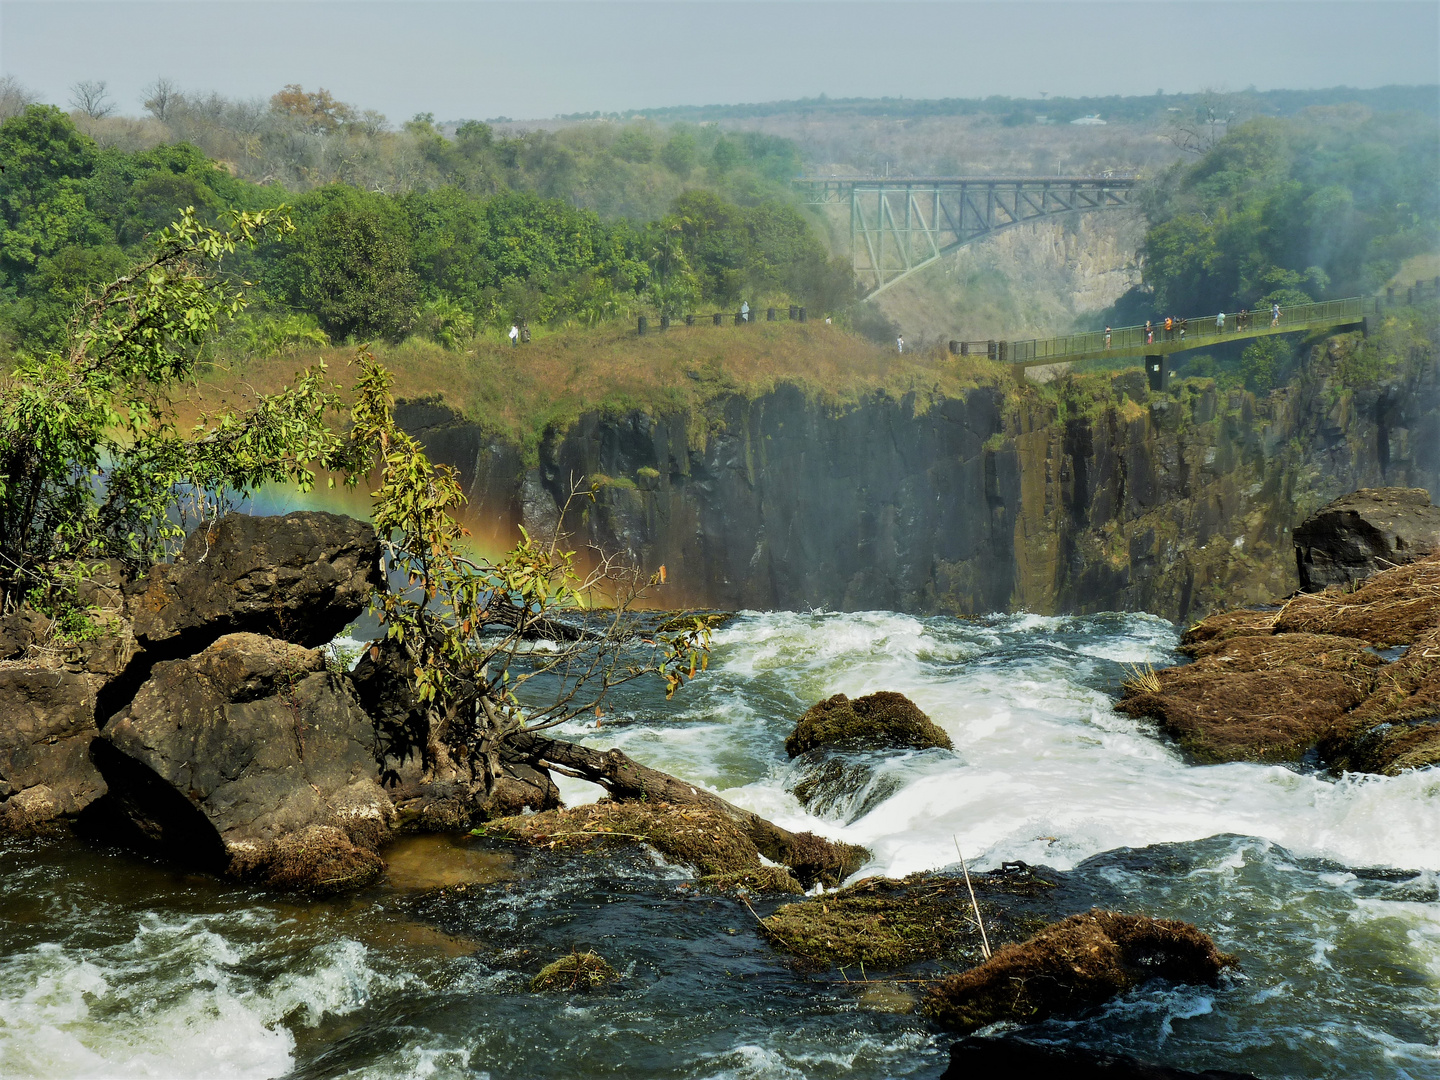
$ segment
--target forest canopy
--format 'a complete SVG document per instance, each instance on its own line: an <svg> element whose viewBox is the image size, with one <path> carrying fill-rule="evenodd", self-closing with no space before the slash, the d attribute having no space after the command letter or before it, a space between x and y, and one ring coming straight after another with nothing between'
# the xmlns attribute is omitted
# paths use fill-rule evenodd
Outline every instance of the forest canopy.
<svg viewBox="0 0 1440 1080"><path fill-rule="evenodd" d="M56 343L75 304L127 267L148 238L188 206L209 223L227 213L288 204L297 230L292 237L228 259L227 272L255 283L253 310L231 333L261 341L387 340L418 332L453 346L481 327L574 320L588 325L646 310L675 314L713 307L792 302L834 311L855 299L847 267L833 262L783 182L795 168L794 149L780 139L627 126L585 152L548 135L497 138L485 124L464 123L450 139L423 116L407 125L407 145L419 148L423 180L389 192L335 178L323 183L258 183L185 141L138 149L102 145L56 107L30 104L0 126L0 326L13 346L30 349ZM383 140L362 138L366 113L290 86L271 102L272 121L306 146L315 140L342 159L348 146L382 147ZM649 193L625 206L634 216L603 214L578 197L608 167L615 185ZM184 100L165 105L168 122L183 128ZM665 202L653 216L642 212L664 192Z"/></svg>
<svg viewBox="0 0 1440 1080"><path fill-rule="evenodd" d="M1172 167L1149 191L1145 204L1150 223L1143 248L1145 285L1150 295L1137 297L1142 313L1187 313L1291 304L1374 292L1393 276L1407 257L1440 247L1440 133L1431 119L1417 114L1374 115L1358 108L1315 109L1291 119L1256 118L1232 127L1206 154Z"/></svg>

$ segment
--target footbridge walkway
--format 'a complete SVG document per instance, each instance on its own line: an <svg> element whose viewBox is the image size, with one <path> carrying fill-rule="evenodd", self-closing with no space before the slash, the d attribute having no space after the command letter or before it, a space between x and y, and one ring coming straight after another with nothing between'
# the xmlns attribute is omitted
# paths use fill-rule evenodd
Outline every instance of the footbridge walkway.
<svg viewBox="0 0 1440 1080"><path fill-rule="evenodd" d="M807 204L849 204L852 269L857 278L870 284L867 300L963 245L1007 228L1058 214L1129 207L1138 180L1133 174L1109 173L1096 176L971 177L802 177L793 182Z"/></svg>
<svg viewBox="0 0 1440 1080"><path fill-rule="evenodd" d="M1367 321L1394 304L1434 298L1440 291L1440 278L1433 283L1419 283L1397 299L1393 288L1385 297L1358 297L1286 306L1274 320L1269 309L1253 312L1227 312L1176 319L1168 331L1162 323L1036 339L1013 341L950 341L950 352L959 355L984 355L1024 370L1096 360L1120 360L1142 357L1153 389L1164 387L1166 355L1231 342L1287 333L1367 327Z"/></svg>

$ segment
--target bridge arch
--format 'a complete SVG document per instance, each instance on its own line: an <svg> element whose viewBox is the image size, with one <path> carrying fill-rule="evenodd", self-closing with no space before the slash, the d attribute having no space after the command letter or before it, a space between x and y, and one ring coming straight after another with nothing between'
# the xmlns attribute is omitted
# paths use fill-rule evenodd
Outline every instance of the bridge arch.
<svg viewBox="0 0 1440 1080"><path fill-rule="evenodd" d="M852 178L803 178L795 182L811 206L850 202L850 236L852 268L858 279L870 282L867 300L959 247L1003 229L1060 214L1130 207L1137 179L1131 175L1108 176Z"/></svg>

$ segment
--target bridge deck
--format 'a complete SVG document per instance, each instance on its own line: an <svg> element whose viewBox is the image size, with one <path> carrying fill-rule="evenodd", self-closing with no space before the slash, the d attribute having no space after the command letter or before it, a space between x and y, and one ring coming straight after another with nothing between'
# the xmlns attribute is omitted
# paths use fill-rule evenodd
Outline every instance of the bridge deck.
<svg viewBox="0 0 1440 1080"><path fill-rule="evenodd" d="M1215 315L1187 317L1183 335L1178 323L1168 333L1161 322L1148 331L1142 326L1112 328L1108 336L1103 330L1050 338L996 343L995 357L1021 368L1100 359L1119 359L1162 355L1206 347L1220 343L1295 332L1363 325L1366 316L1376 314L1380 302L1373 298L1358 297L1286 307L1274 326L1268 309L1249 313L1248 322L1240 323L1240 313L1226 312L1222 329Z"/></svg>

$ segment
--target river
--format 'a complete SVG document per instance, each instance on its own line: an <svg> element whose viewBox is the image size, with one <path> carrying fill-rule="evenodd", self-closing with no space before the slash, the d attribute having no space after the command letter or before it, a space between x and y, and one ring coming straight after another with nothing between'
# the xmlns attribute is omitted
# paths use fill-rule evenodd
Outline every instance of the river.
<svg viewBox="0 0 1440 1080"><path fill-rule="evenodd" d="M626 688L596 730L593 717L570 734L706 785L783 825L867 845L875 856L862 875L954 867L957 842L975 869L1017 859L1063 872L1118 908L1195 921L1241 962L1218 988L1148 985L1082 1017L1024 1028L1026 1036L1119 1050L1180 1067L1234 1069L1268 1077L1440 1078L1440 769L1381 779L1250 764L1191 766L1144 723L1117 715L1109 705L1128 664L1173 663L1177 628L1151 616L924 618L884 613L745 613L717 633L710 670L668 703L655 687ZM937 1077L954 1039L911 1011L903 991L860 993L834 973L798 974L757 935L753 915L731 898L691 895L682 872L636 851L593 860L461 838L416 838L393 848L390 882L354 897L310 903L258 893L112 851L47 841L0 843L0 1073L7 1077L446 1077L844 1078ZM903 691L953 737L955 750L894 754L866 787L814 818L786 790L796 779L782 745L799 712L824 695ZM538 966L576 947L599 950L625 977L611 992L587 996L525 992ZM595 798L597 788L565 780L568 799Z"/></svg>

